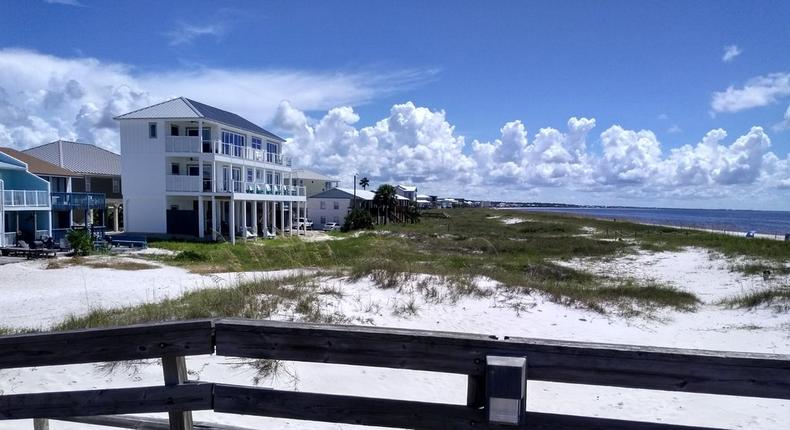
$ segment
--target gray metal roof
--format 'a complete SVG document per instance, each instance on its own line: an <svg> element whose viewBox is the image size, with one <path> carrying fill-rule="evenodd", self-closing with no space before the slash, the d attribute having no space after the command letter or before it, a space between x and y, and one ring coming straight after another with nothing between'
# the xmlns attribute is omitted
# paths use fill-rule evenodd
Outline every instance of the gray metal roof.
<svg viewBox="0 0 790 430"><path fill-rule="evenodd" d="M136 110L123 115L117 116L116 119L148 119L171 118L202 118L203 116L187 102L185 98L181 97Z"/></svg>
<svg viewBox="0 0 790 430"><path fill-rule="evenodd" d="M181 119L198 118L202 118L245 130L261 135L273 140L284 142L284 139L268 131L248 120L234 113L230 112L199 102L183 97L174 99L140 109L114 118L119 120L126 119L155 119L176 118Z"/></svg>
<svg viewBox="0 0 790 430"><path fill-rule="evenodd" d="M297 179L315 180L324 181L338 181L337 179L321 174L321 173L306 169L294 169L292 172L292 176Z"/></svg>
<svg viewBox="0 0 790 430"><path fill-rule="evenodd" d="M354 196L354 190L351 188L332 188L334 189L327 190L309 197L311 199L317 198L334 199L352 199ZM356 191L356 198L363 200L372 201L375 196L375 193L370 191L358 189Z"/></svg>
<svg viewBox="0 0 790 430"><path fill-rule="evenodd" d="M121 160L120 155L92 144L73 142L60 140L22 151L27 154L77 173L85 174L117 176L121 176Z"/></svg>

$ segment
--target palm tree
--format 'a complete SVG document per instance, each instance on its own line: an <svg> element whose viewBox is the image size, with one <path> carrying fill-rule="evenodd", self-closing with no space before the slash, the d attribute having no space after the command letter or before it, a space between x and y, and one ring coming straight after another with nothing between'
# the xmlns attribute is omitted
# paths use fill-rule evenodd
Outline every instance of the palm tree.
<svg viewBox="0 0 790 430"><path fill-rule="evenodd" d="M373 202L377 209L377 211L383 208L385 211L385 224L389 221L391 209L394 212L397 208L397 200L395 188L391 185L387 184L383 184L376 190Z"/></svg>
<svg viewBox="0 0 790 430"><path fill-rule="evenodd" d="M359 185L365 190L367 186L369 186L370 183L367 177L362 177L359 182Z"/></svg>

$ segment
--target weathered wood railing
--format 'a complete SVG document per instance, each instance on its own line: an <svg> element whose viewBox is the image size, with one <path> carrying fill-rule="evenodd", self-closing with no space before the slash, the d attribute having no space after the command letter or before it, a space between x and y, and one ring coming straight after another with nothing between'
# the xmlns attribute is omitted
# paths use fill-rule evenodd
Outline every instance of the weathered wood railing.
<svg viewBox="0 0 790 430"><path fill-rule="evenodd" d="M0 396L0 419L38 418L61 419L130 428L128 417L104 417L117 414L169 412L169 429L193 429L190 411L201 410L294 419L416 429L475 429L500 428L508 403L490 400L504 394L519 405L514 427L529 429L693 429L684 426L524 411L524 381L533 380L711 394L790 399L790 355L732 353L514 338L497 339L489 336L412 330L224 319L141 325L128 327L0 337L0 369L52 365L163 358L164 386L9 395ZM370 366L462 374L468 376L467 405L458 405L302 392L187 381L183 356L213 354L225 356ZM499 368L503 357L520 359L526 368ZM37 428L45 428L47 420L36 420ZM193 428L209 428L204 423Z"/></svg>

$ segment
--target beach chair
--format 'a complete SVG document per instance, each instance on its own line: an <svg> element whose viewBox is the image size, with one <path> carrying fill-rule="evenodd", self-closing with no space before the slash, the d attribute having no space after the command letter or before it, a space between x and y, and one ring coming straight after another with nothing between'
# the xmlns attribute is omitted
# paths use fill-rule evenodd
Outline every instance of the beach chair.
<svg viewBox="0 0 790 430"><path fill-rule="evenodd" d="M270 195L271 193L272 195L272 188L270 184L266 184L265 187L265 193Z"/></svg>

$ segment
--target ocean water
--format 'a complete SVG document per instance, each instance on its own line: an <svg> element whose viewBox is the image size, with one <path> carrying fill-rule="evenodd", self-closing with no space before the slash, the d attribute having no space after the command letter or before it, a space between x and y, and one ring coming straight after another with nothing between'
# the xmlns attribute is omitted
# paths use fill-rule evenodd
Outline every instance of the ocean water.
<svg viewBox="0 0 790 430"><path fill-rule="evenodd" d="M646 223L720 230L744 232L753 230L759 233L781 235L790 233L790 212L782 211L726 210L691 209L649 208L517 208L520 210L546 212L557 212L604 219L615 219Z"/></svg>

